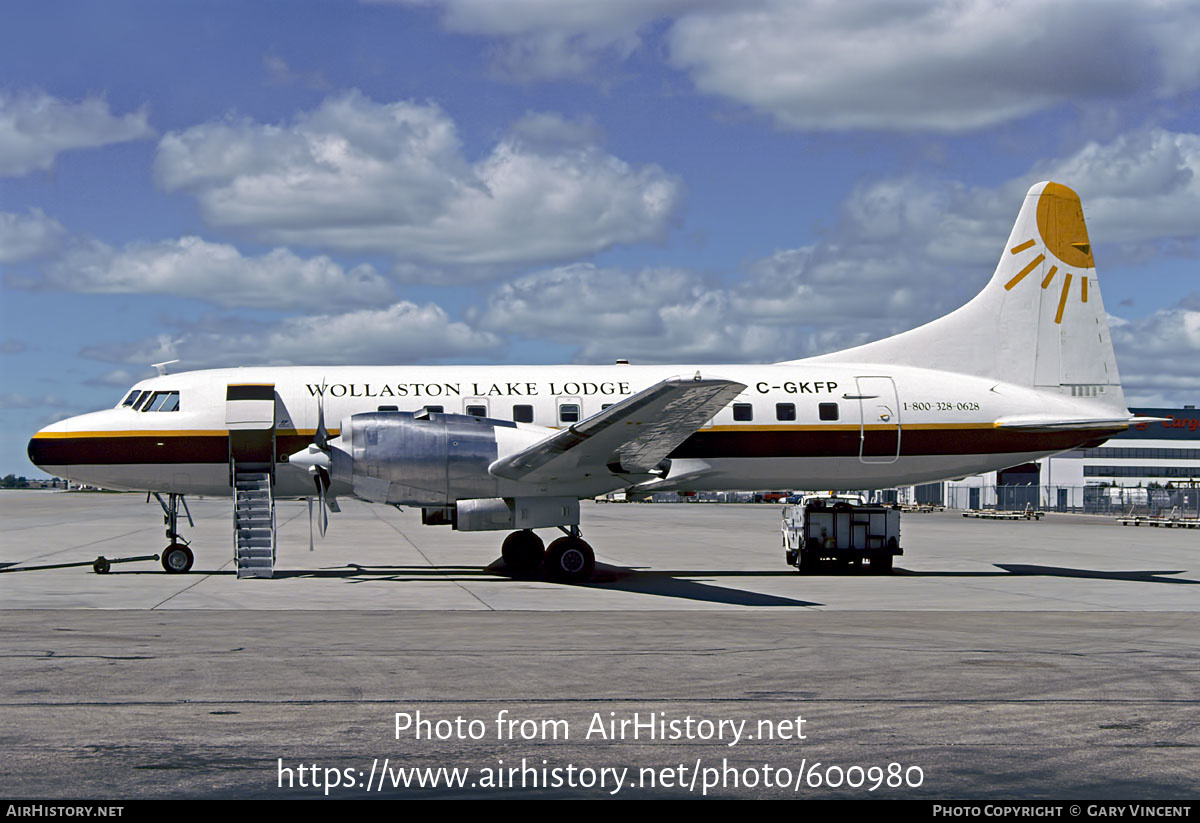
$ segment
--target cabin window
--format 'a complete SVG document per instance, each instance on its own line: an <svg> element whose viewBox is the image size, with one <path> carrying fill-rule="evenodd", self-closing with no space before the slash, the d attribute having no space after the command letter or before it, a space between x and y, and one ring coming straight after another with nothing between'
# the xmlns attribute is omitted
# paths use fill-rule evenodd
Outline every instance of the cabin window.
<svg viewBox="0 0 1200 823"><path fill-rule="evenodd" d="M753 408L751 404L747 403L735 403L733 406L733 420L739 422L747 422L753 420Z"/></svg>
<svg viewBox="0 0 1200 823"><path fill-rule="evenodd" d="M514 422L523 423L532 423L534 419L534 410L532 405L520 404L513 406L513 418Z"/></svg>
<svg viewBox="0 0 1200 823"><path fill-rule="evenodd" d="M487 417L487 410L485 406L479 405L468 405L465 409L465 413L470 416L481 417Z"/></svg>
<svg viewBox="0 0 1200 823"><path fill-rule="evenodd" d="M823 421L835 421L839 419L839 409L837 403L821 403L819 406L819 419Z"/></svg>
<svg viewBox="0 0 1200 823"><path fill-rule="evenodd" d="M559 418L562 423L571 423L578 422L580 418L580 406L577 404L561 404L559 407Z"/></svg>
<svg viewBox="0 0 1200 823"><path fill-rule="evenodd" d="M776 416L778 421L796 421L796 408L794 403L776 403Z"/></svg>
<svg viewBox="0 0 1200 823"><path fill-rule="evenodd" d="M614 404L610 403L604 403L606 404L602 404L601 409L602 411L608 409Z"/></svg>

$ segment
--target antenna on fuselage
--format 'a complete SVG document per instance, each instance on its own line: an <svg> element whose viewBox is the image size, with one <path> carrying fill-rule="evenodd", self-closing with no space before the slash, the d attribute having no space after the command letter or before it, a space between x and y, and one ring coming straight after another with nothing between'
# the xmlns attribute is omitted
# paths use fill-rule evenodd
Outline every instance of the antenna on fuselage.
<svg viewBox="0 0 1200 823"><path fill-rule="evenodd" d="M158 376L163 376L167 375L167 367L181 361L178 359L171 360L159 363L151 364L156 369Z"/></svg>

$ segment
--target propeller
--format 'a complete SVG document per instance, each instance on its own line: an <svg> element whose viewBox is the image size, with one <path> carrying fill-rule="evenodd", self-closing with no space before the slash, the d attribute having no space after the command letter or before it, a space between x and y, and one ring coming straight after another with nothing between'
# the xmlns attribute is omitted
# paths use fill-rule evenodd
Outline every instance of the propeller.
<svg viewBox="0 0 1200 823"><path fill-rule="evenodd" d="M325 424L323 406L324 384L318 398L318 422L314 438L314 442L301 451L289 456L289 462L305 468L312 475L320 512L319 528L322 538L326 534L328 523L328 511L339 511L337 504L328 493L331 481L332 453L329 443L329 435Z"/></svg>

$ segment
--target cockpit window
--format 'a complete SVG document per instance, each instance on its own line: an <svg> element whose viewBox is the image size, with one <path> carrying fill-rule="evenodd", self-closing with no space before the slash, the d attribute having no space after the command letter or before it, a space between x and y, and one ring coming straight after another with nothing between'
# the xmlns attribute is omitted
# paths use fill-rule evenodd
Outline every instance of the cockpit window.
<svg viewBox="0 0 1200 823"><path fill-rule="evenodd" d="M130 393L121 404L121 408L132 406L134 402L140 394L140 390L134 389Z"/></svg>
<svg viewBox="0 0 1200 823"><path fill-rule="evenodd" d="M161 391L156 393L142 406L141 411L146 412L158 411L167 412L179 410L179 391Z"/></svg>
<svg viewBox="0 0 1200 823"><path fill-rule="evenodd" d="M144 402L151 396L152 392L148 391L142 391L131 406L135 410L140 410Z"/></svg>

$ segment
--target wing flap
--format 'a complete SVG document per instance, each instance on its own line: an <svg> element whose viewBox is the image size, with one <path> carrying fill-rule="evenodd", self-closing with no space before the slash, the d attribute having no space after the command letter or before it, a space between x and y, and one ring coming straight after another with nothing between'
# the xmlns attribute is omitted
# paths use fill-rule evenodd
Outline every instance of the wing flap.
<svg viewBox="0 0 1200 823"><path fill-rule="evenodd" d="M488 469L493 476L529 482L567 481L603 470L618 474L649 474L672 451L746 388L744 384L720 378L704 377L698 373L693 378L672 377L638 393L579 423L558 432L520 451L495 461Z"/></svg>

